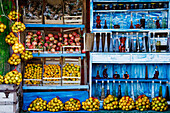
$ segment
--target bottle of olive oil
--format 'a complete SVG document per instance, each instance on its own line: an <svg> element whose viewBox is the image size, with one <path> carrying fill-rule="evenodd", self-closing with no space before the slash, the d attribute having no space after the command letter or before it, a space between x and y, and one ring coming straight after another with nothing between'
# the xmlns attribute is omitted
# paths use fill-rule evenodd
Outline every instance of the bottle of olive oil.
<svg viewBox="0 0 170 113"><path fill-rule="evenodd" d="M105 98L105 94L104 87L104 81L102 81L102 87L101 98L102 102Z"/></svg>
<svg viewBox="0 0 170 113"><path fill-rule="evenodd" d="M159 93L159 97L162 97L162 89L161 80L160 82Z"/></svg>

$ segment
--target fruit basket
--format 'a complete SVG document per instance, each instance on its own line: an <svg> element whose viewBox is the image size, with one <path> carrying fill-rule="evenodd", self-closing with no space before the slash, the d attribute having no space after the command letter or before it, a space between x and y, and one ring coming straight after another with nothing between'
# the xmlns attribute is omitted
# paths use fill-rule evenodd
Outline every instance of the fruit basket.
<svg viewBox="0 0 170 113"><path fill-rule="evenodd" d="M47 30L49 31L45 31L45 38L44 49L44 53L62 53L62 45L63 37L61 36L63 36L61 32L57 32L53 30Z"/></svg>
<svg viewBox="0 0 170 113"><path fill-rule="evenodd" d="M43 0L28 0L26 4L23 9L23 22L26 24L42 24L42 15L43 17L42 13L43 5Z"/></svg>
<svg viewBox="0 0 170 113"><path fill-rule="evenodd" d="M82 24L83 22L83 0L67 0L65 1L64 2L64 7L65 5L64 10L64 24Z"/></svg>
<svg viewBox="0 0 170 113"><path fill-rule="evenodd" d="M24 34L25 36L24 35L25 39L25 46L26 50L31 51L34 53L42 53L43 51L44 43L45 33L44 35L44 30L26 30Z"/></svg>
<svg viewBox="0 0 170 113"><path fill-rule="evenodd" d="M45 7L44 16L45 25L46 24L63 24L63 6L62 8L63 1L61 0L54 1L52 0L47 0Z"/></svg>
<svg viewBox="0 0 170 113"><path fill-rule="evenodd" d="M72 85L80 85L81 83L81 58L63 58L64 62L63 60L64 64L62 70L62 84L63 86Z"/></svg>
<svg viewBox="0 0 170 113"><path fill-rule="evenodd" d="M61 64L60 66L61 62L61 58L46 58L44 66L43 81L43 86L50 86L52 85L61 86Z"/></svg>

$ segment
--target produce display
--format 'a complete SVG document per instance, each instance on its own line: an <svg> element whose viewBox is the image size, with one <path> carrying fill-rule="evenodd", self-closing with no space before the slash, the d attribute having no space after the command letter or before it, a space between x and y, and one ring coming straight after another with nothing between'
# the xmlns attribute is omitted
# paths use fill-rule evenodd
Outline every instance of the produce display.
<svg viewBox="0 0 170 113"><path fill-rule="evenodd" d="M100 103L98 99L97 98L93 98L91 96L88 100L87 98L85 102L82 102L82 108L87 111L98 111L100 106Z"/></svg>
<svg viewBox="0 0 170 113"><path fill-rule="evenodd" d="M152 110L157 111L166 111L168 109L168 105L166 99L161 97L155 97L154 99L153 97L151 104Z"/></svg>
<svg viewBox="0 0 170 113"><path fill-rule="evenodd" d="M62 46L62 42L63 38L62 37L62 33L55 34L49 33L50 34L46 35L45 40L45 45L44 43L45 49L45 50L49 52L54 53L57 51L60 51Z"/></svg>
<svg viewBox="0 0 170 113"><path fill-rule="evenodd" d="M68 102L67 100L64 105L64 109L67 111L76 111L80 110L81 106L81 104L79 100L77 99L70 98Z"/></svg>
<svg viewBox="0 0 170 113"><path fill-rule="evenodd" d="M136 109L141 111L145 111L150 109L150 103L149 99L146 95L142 95L138 97L135 103L136 105Z"/></svg>
<svg viewBox="0 0 170 113"><path fill-rule="evenodd" d="M56 111L62 111L64 109L64 105L60 99L56 97L57 98L53 98L49 103L48 101L47 107L47 111L55 112Z"/></svg>
<svg viewBox="0 0 170 113"><path fill-rule="evenodd" d="M64 67L62 69L63 73L63 77L81 77L80 68L80 66L76 65L75 66L72 62L71 64L67 63L66 63Z"/></svg>
<svg viewBox="0 0 170 113"><path fill-rule="evenodd" d="M20 64L21 60L19 56L16 54L11 54L13 55L9 58L8 63L11 65L15 65L15 66L19 64Z"/></svg>
<svg viewBox="0 0 170 113"><path fill-rule="evenodd" d="M12 31L16 33L19 32L23 32L26 28L24 24L20 22L15 22L12 27Z"/></svg>
<svg viewBox="0 0 170 113"><path fill-rule="evenodd" d="M41 83L41 81L33 80L25 80L25 84L29 85L30 86L39 86Z"/></svg>
<svg viewBox="0 0 170 113"><path fill-rule="evenodd" d="M27 79L42 79L42 64L27 64L25 67L25 71L24 78Z"/></svg>
<svg viewBox="0 0 170 113"><path fill-rule="evenodd" d="M4 77L4 83L7 84L15 84L19 85L20 83L21 81L22 83L22 74L17 71L13 70L15 71L11 71L7 73Z"/></svg>
<svg viewBox="0 0 170 113"><path fill-rule="evenodd" d="M109 96L105 98L103 104L103 108L106 110L111 110L118 109L119 108L118 103L118 98L113 96L114 95L107 95Z"/></svg>
<svg viewBox="0 0 170 113"><path fill-rule="evenodd" d="M26 38L26 49L42 49L42 50L38 50L38 52L42 52L43 48L44 42L44 38L41 31L37 31L35 32L29 31L28 33L27 31Z"/></svg>
<svg viewBox="0 0 170 113"><path fill-rule="evenodd" d="M14 53L23 53L23 52L25 49L23 45L23 44L17 42L12 46L12 51L13 49Z"/></svg>
<svg viewBox="0 0 170 113"><path fill-rule="evenodd" d="M131 98L128 96L123 96L119 101L119 108L123 110L129 111L130 110L135 109L135 103L132 98Z"/></svg>
<svg viewBox="0 0 170 113"><path fill-rule="evenodd" d="M4 76L0 75L0 83L1 85L4 81L3 77Z"/></svg>
<svg viewBox="0 0 170 113"><path fill-rule="evenodd" d="M20 41L17 39L19 38L15 36L14 33L10 32L7 36L6 35L5 42L9 44L10 45L16 44L14 43Z"/></svg>
<svg viewBox="0 0 170 113"><path fill-rule="evenodd" d="M19 19L21 15L21 14L15 11L10 11L10 13L8 15L9 19L14 20Z"/></svg>
<svg viewBox="0 0 170 113"><path fill-rule="evenodd" d="M44 65L44 73L43 77L46 78L60 78L61 76L61 69L59 65L54 65L48 64L50 65Z"/></svg>
<svg viewBox="0 0 170 113"><path fill-rule="evenodd" d="M4 32L5 28L6 30L6 25L5 25L2 23L0 23L0 32Z"/></svg>
<svg viewBox="0 0 170 113"><path fill-rule="evenodd" d="M32 52L30 51L26 51L21 54L21 59L23 59L25 61L29 60L33 58Z"/></svg>
<svg viewBox="0 0 170 113"><path fill-rule="evenodd" d="M41 98L36 98L34 101L33 100L29 106L28 111L44 111L47 107L47 101L45 101Z"/></svg>

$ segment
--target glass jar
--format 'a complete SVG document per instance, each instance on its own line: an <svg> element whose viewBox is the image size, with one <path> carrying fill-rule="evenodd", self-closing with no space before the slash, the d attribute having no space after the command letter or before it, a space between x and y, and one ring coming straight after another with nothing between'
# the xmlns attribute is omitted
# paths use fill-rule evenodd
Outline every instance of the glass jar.
<svg viewBox="0 0 170 113"><path fill-rule="evenodd" d="M126 10L129 10L130 8L130 4L126 4Z"/></svg>
<svg viewBox="0 0 170 113"><path fill-rule="evenodd" d="M113 10L117 10L117 4L113 4L112 8Z"/></svg>
<svg viewBox="0 0 170 113"><path fill-rule="evenodd" d="M104 8L105 10L109 10L110 8L109 4L105 4Z"/></svg>
<svg viewBox="0 0 170 113"><path fill-rule="evenodd" d="M148 4L143 4L143 9L147 9L148 8Z"/></svg>
<svg viewBox="0 0 170 113"><path fill-rule="evenodd" d="M163 8L163 3L159 3L158 6L158 8Z"/></svg>
<svg viewBox="0 0 170 113"><path fill-rule="evenodd" d="M134 4L134 9L139 9L139 4Z"/></svg>
<svg viewBox="0 0 170 113"><path fill-rule="evenodd" d="M151 9L155 9L156 7L156 3L151 3Z"/></svg>
<svg viewBox="0 0 170 113"><path fill-rule="evenodd" d="M124 9L124 5L122 4L118 4L118 10L123 10Z"/></svg>
<svg viewBox="0 0 170 113"><path fill-rule="evenodd" d="M97 10L102 10L102 4L97 4Z"/></svg>

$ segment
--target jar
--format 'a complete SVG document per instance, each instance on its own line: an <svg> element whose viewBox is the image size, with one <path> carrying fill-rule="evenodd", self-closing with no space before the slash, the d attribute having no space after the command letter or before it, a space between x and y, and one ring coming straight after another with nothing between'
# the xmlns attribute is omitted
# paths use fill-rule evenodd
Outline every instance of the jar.
<svg viewBox="0 0 170 113"><path fill-rule="evenodd" d="M134 9L139 9L139 4L134 4Z"/></svg>
<svg viewBox="0 0 170 113"><path fill-rule="evenodd" d="M104 8L105 10L109 10L110 8L109 4L105 4Z"/></svg>
<svg viewBox="0 0 170 113"><path fill-rule="evenodd" d="M97 4L97 10L102 10L102 4Z"/></svg>
<svg viewBox="0 0 170 113"><path fill-rule="evenodd" d="M124 9L124 5L122 4L118 4L118 10L123 10Z"/></svg>
<svg viewBox="0 0 170 113"><path fill-rule="evenodd" d="M155 9L156 7L156 3L151 3L151 9Z"/></svg>
<svg viewBox="0 0 170 113"><path fill-rule="evenodd" d="M148 8L148 4L143 4L143 9L147 9Z"/></svg>
<svg viewBox="0 0 170 113"><path fill-rule="evenodd" d="M126 10L129 10L130 8L130 4L126 4Z"/></svg>
<svg viewBox="0 0 170 113"><path fill-rule="evenodd" d="M168 3L164 2L166 3L163 3L163 8L168 8Z"/></svg>
<svg viewBox="0 0 170 113"><path fill-rule="evenodd" d="M113 4L112 8L113 10L117 10L117 4Z"/></svg>
<svg viewBox="0 0 170 113"><path fill-rule="evenodd" d="M134 4L129 5L131 6L130 9L134 9Z"/></svg>
<svg viewBox="0 0 170 113"><path fill-rule="evenodd" d="M163 8L163 3L159 3L158 6L159 8Z"/></svg>

